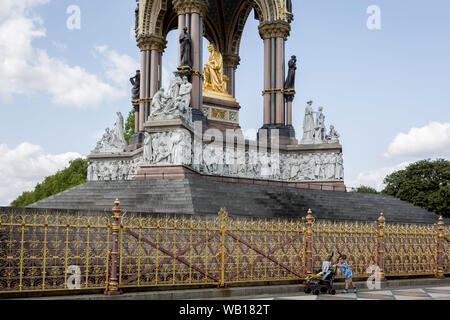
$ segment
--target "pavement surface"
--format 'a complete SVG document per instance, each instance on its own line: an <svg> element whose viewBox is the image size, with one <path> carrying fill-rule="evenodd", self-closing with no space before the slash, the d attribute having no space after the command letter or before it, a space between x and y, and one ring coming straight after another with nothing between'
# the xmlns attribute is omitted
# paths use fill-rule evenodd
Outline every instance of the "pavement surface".
<svg viewBox="0 0 450 320"><path fill-rule="evenodd" d="M308 294L304 294L268 296L240 297L249 300L450 300L450 286L438 286L436 287L410 288L406 289L384 290L360 290L355 294L352 289L346 294L339 290L336 295L322 294L318 295Z"/></svg>

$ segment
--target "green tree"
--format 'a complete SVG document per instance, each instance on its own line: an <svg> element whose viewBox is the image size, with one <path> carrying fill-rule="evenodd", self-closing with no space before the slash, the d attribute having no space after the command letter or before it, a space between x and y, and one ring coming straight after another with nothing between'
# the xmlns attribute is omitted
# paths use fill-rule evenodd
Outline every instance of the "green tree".
<svg viewBox="0 0 450 320"><path fill-rule="evenodd" d="M129 113L125 125L125 138L128 144L131 136L135 133L134 128L135 130L135 114L134 107Z"/></svg>
<svg viewBox="0 0 450 320"><path fill-rule="evenodd" d="M80 184L86 182L88 162L88 160L86 159L79 158L71 161L69 167L59 171L54 175L46 177L43 182L36 185L34 191L28 192L24 192L15 200L10 205L14 207L23 207L35 202L56 194Z"/></svg>
<svg viewBox="0 0 450 320"><path fill-rule="evenodd" d="M406 169L395 172L387 176L384 180L386 186L382 193L390 195L409 202L415 205L436 213L442 215L450 216L450 161L443 159L438 159L434 161L427 159L409 165Z"/></svg>
<svg viewBox="0 0 450 320"><path fill-rule="evenodd" d="M378 194L378 191L375 189L369 186L364 186L362 185L359 187L352 191L354 192L363 193L374 194Z"/></svg>

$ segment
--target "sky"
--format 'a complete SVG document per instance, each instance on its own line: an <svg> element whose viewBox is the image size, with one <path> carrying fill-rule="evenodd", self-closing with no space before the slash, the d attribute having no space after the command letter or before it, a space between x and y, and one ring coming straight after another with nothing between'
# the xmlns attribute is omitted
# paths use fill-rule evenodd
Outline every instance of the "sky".
<svg viewBox="0 0 450 320"><path fill-rule="evenodd" d="M307 0L294 0L294 19L286 46L286 60L292 55L297 55L296 96L293 105L293 118L297 139L301 139L304 110L307 101L314 100L313 109L323 106L327 126L333 124L340 134L343 147L346 186L370 185L381 191L383 178L390 173L404 168L410 163L423 159L450 158L450 2L446 0ZM133 35L135 0L0 0L0 205L7 205L24 191L31 191L38 182L67 166L71 159L88 156L107 126L112 128L118 110L126 117L131 109L130 100L131 85L129 79L139 67L139 52ZM250 138L262 126L263 112L263 44L258 32L258 23L251 14L245 27L240 50L241 61L236 74L236 96L241 106L240 124ZM177 31L170 31L163 59L163 82L166 86L171 72L175 70L177 58ZM379 20L373 20L373 11L367 11L371 5L379 9ZM378 22L378 29L368 28L368 22ZM208 42L204 40L204 56L206 61ZM79 20L72 18L79 13Z"/></svg>

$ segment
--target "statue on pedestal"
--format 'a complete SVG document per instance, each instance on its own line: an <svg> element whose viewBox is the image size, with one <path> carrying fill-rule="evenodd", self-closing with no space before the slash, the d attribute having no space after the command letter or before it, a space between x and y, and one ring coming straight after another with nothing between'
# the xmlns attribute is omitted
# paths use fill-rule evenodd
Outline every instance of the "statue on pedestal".
<svg viewBox="0 0 450 320"><path fill-rule="evenodd" d="M187 66L191 68L193 64L192 59L192 40L187 27L183 27L183 32L180 36L179 43L180 41L181 62L181 67Z"/></svg>
<svg viewBox="0 0 450 320"><path fill-rule="evenodd" d="M295 89L295 75L297 67L296 66L297 59L295 55L294 56L293 55L288 63L288 66L289 68L287 77L285 83L284 89Z"/></svg>
<svg viewBox="0 0 450 320"><path fill-rule="evenodd" d="M313 102L309 100L305 109L305 114L303 124L303 136L301 142L303 144L313 144L314 142L314 121L313 110L311 106Z"/></svg>

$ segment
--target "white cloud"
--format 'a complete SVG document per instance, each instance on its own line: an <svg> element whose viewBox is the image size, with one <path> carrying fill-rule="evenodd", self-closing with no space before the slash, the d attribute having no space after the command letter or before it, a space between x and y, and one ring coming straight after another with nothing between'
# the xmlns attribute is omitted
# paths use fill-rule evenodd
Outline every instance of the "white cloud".
<svg viewBox="0 0 450 320"><path fill-rule="evenodd" d="M398 134L390 144L388 150L384 155L387 158L392 158L398 156L404 156L419 157L423 158L436 156L439 157L450 156L450 123L430 122L428 125L420 128L412 128L407 134L403 133Z"/></svg>
<svg viewBox="0 0 450 320"><path fill-rule="evenodd" d="M78 107L78 108L93 107L124 97L127 93L123 90L103 81L96 75L88 72L80 66L71 66L62 60L49 56L45 50L33 48L32 41L46 36L46 31L41 18L33 14L33 7L49 2L49 0L2 0L0 6L0 99L10 100L16 95L25 95L30 96L37 93L44 93L50 95L53 103ZM116 81L125 78L115 68L106 72ZM123 60L125 56L118 55L114 57ZM129 59L124 60L128 63Z"/></svg>
<svg viewBox="0 0 450 320"><path fill-rule="evenodd" d="M32 191L37 183L41 182L47 176L54 174L68 165L70 160L81 157L79 153L69 152L55 155L45 154L43 149L39 146L25 142L10 150L6 144L0 144L0 182L0 205L8 205L24 191Z"/></svg>
<svg viewBox="0 0 450 320"><path fill-rule="evenodd" d="M403 162L399 164L391 167L387 167L379 168L372 170L360 173L355 180L351 180L346 182L347 187L351 187L356 188L362 185L365 186L369 186L374 188L378 191L381 191L385 186L383 183L384 178L388 175L396 171L402 170L406 168L406 167L413 162Z"/></svg>
<svg viewBox="0 0 450 320"><path fill-rule="evenodd" d="M134 59L128 55L124 54L118 54L115 50L111 50L106 46L95 46L93 54L100 57L106 69L106 77L121 87L126 87L129 83L129 79L133 76L136 70L140 69L139 63Z"/></svg>

